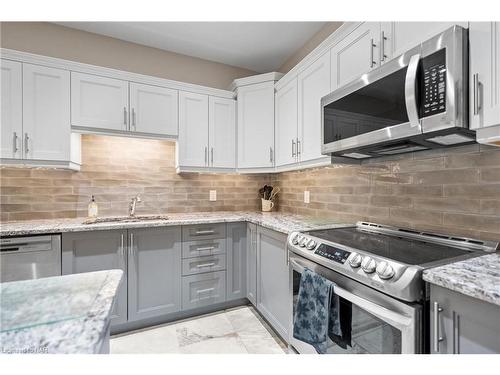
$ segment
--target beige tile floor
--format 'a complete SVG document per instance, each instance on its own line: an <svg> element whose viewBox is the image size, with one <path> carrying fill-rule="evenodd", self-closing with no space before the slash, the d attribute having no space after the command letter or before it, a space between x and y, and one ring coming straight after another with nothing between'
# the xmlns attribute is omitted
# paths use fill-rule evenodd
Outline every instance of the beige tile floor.
<svg viewBox="0 0 500 375"><path fill-rule="evenodd" d="M225 354L235 353L240 354L282 354L287 352L286 345L272 330L251 306L244 306L190 319L111 337L110 344L111 354L185 353L200 354L214 353Z"/></svg>

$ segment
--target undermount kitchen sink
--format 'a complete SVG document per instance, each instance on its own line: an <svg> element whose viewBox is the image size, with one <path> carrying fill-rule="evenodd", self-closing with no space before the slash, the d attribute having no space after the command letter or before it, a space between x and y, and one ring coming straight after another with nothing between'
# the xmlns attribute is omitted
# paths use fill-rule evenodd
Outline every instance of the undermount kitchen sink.
<svg viewBox="0 0 500 375"><path fill-rule="evenodd" d="M164 215L137 215L135 216L123 216L109 217L91 218L84 221L83 224L89 224L110 223L119 223L147 221L168 220L168 216Z"/></svg>

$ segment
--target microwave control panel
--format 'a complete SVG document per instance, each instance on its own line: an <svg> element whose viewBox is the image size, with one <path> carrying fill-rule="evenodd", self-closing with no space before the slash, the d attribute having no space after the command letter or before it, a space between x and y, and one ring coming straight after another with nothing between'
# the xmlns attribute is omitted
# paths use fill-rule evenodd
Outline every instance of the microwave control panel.
<svg viewBox="0 0 500 375"><path fill-rule="evenodd" d="M421 105L421 117L426 117L447 111L446 110L446 53L445 49L442 49L421 59L422 71L422 85L421 83L422 91L421 96L422 100Z"/></svg>

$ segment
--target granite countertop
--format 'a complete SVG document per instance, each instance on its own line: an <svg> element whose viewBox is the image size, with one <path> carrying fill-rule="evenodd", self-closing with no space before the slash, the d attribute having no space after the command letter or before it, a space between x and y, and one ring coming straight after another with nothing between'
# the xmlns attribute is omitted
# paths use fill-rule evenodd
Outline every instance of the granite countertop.
<svg viewBox="0 0 500 375"><path fill-rule="evenodd" d="M430 269L424 271L423 275L423 279L428 282L493 304L500 305L500 253L494 253Z"/></svg>
<svg viewBox="0 0 500 375"><path fill-rule="evenodd" d="M212 223L235 222L247 221L279 232L287 234L294 231L300 231L329 228L350 225L345 223L337 223L329 219L322 219L306 217L276 212L267 213L257 212L199 212L201 213L180 214L176 213L168 214L168 220L148 220L133 222L123 222L84 224L85 218L8 222L0 224L0 236L13 236L84 231L155 227Z"/></svg>
<svg viewBox="0 0 500 375"><path fill-rule="evenodd" d="M1 306L0 319L0 343L1 353L27 354L36 353L99 353L105 341L110 321L110 315L116 293L123 275L123 270L110 270L29 280L0 283Z"/></svg>

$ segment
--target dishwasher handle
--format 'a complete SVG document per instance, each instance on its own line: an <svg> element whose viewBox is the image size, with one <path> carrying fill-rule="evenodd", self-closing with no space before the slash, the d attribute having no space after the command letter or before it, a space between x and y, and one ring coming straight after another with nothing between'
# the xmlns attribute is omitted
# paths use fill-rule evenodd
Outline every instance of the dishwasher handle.
<svg viewBox="0 0 500 375"><path fill-rule="evenodd" d="M20 253L31 252L48 251L52 250L52 236L35 236L31 237L24 237L2 238L0 241L0 253L4 254L11 253Z"/></svg>

